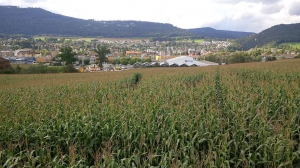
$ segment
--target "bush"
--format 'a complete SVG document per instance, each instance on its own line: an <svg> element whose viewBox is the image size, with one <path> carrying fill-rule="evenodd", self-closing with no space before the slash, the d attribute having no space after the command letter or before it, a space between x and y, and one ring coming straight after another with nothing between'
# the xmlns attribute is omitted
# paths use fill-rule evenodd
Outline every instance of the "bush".
<svg viewBox="0 0 300 168"><path fill-rule="evenodd" d="M90 59L85 59L84 62L85 65L89 65L90 63Z"/></svg>
<svg viewBox="0 0 300 168"><path fill-rule="evenodd" d="M47 67L43 65L33 65L23 71L21 71L21 73L30 74L42 74L47 73Z"/></svg>
<svg viewBox="0 0 300 168"><path fill-rule="evenodd" d="M19 65L20 64L18 64L15 69L15 71L14 69L15 73L20 73L22 69Z"/></svg>
<svg viewBox="0 0 300 168"><path fill-rule="evenodd" d="M47 73L62 73L63 71L63 67L57 66L53 67L47 67Z"/></svg>
<svg viewBox="0 0 300 168"><path fill-rule="evenodd" d="M138 85L141 80L142 76L142 73L136 72L138 73L134 73L134 75L130 77L126 78L125 79L120 81L120 88L128 87L132 87L134 88Z"/></svg>
<svg viewBox="0 0 300 168"><path fill-rule="evenodd" d="M266 57L266 61L273 61L277 60L277 58L273 56L271 57Z"/></svg>
<svg viewBox="0 0 300 168"><path fill-rule="evenodd" d="M71 73L80 72L78 70L74 68L72 64L70 64L63 67L63 72L66 73Z"/></svg>
<svg viewBox="0 0 300 168"><path fill-rule="evenodd" d="M135 73L133 77L132 82L134 85L137 85L140 81L142 77L142 74L140 73Z"/></svg>
<svg viewBox="0 0 300 168"><path fill-rule="evenodd" d="M52 67L48 67L43 65L32 65L26 69L22 69L19 71L15 70L14 72L16 73L29 74L37 74L54 73L68 73L79 72L78 70L73 67L73 65L67 65L63 67L59 66Z"/></svg>
<svg viewBox="0 0 300 168"><path fill-rule="evenodd" d="M14 69L9 68L5 68L7 69L0 70L0 74L14 74L15 73Z"/></svg>

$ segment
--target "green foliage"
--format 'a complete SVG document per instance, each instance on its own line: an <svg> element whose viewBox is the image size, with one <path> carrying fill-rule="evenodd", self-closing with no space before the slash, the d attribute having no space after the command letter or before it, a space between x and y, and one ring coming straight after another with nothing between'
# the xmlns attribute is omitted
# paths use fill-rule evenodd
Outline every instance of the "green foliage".
<svg viewBox="0 0 300 168"><path fill-rule="evenodd" d="M63 72L66 73L71 73L80 72L78 70L74 68L72 64L70 64L63 67Z"/></svg>
<svg viewBox="0 0 300 168"><path fill-rule="evenodd" d="M259 48L258 50L257 47L250 53L254 56L261 56L262 52Z"/></svg>
<svg viewBox="0 0 300 168"><path fill-rule="evenodd" d="M2 120L0 124L0 166L5 167L201 167L299 167L300 141L299 142L300 122L299 106L300 98L299 60L282 60L276 62L240 65L201 67L189 69L166 69L162 68L154 69L141 69L140 72L132 71L81 74L13 75L0 75L0 115ZM128 81L128 85L120 85L121 81Z"/></svg>
<svg viewBox="0 0 300 168"><path fill-rule="evenodd" d="M114 59L112 62L112 64L115 64L113 65L117 64L128 65L128 64L132 65L137 62L142 62L140 63L148 62L148 63L152 62L151 58L147 58L143 60L142 60L139 58L133 58L135 59L128 57L122 57L121 60L117 59Z"/></svg>
<svg viewBox="0 0 300 168"><path fill-rule="evenodd" d="M285 46L285 45L295 48L300 48L300 42L292 42L290 43L282 43L278 45L281 46Z"/></svg>
<svg viewBox="0 0 300 168"><path fill-rule="evenodd" d="M121 63L120 59L114 59L112 62L113 65L117 64L121 64Z"/></svg>
<svg viewBox="0 0 300 168"><path fill-rule="evenodd" d="M59 53L57 57L61 58L62 63L63 62L66 62L66 65L72 64L73 61L74 63L77 59L76 60L75 55L77 55L76 53L71 50L73 50L72 48L68 46L69 47L62 47L60 50L60 55Z"/></svg>
<svg viewBox="0 0 300 168"><path fill-rule="evenodd" d="M14 70L16 74L17 72L17 74L21 72L22 69L19 65L19 63Z"/></svg>
<svg viewBox="0 0 300 168"><path fill-rule="evenodd" d="M14 69L10 68L8 68L0 70L0 74L12 74L16 73Z"/></svg>
<svg viewBox="0 0 300 168"><path fill-rule="evenodd" d="M124 65L126 65L130 63L128 62L132 59L131 58L127 58L123 57L121 60L121 64Z"/></svg>
<svg viewBox="0 0 300 168"><path fill-rule="evenodd" d="M257 47L261 47L267 45L278 45L282 43L300 42L300 23L296 23L298 24L291 24L285 25L283 24L274 26L263 31L255 35L250 36L239 39L236 41L242 45L243 50L248 50L257 46Z"/></svg>
<svg viewBox="0 0 300 168"><path fill-rule="evenodd" d="M300 58L300 54L298 54L298 55L293 58Z"/></svg>
<svg viewBox="0 0 300 168"><path fill-rule="evenodd" d="M274 61L278 59L274 56L268 56L270 57L266 57L266 61Z"/></svg>
<svg viewBox="0 0 300 168"><path fill-rule="evenodd" d="M21 67L17 65L16 68L12 69L6 69L2 71L0 71L0 73L9 74L38 74L55 73L70 73L79 72L78 70L74 68L72 64L71 64L64 66L49 67L39 64L41 65L31 65L27 68L21 68Z"/></svg>
<svg viewBox="0 0 300 168"><path fill-rule="evenodd" d="M242 48L242 46L241 45L237 43L235 43L231 44L231 45L227 47L227 50L230 52L240 51Z"/></svg>
<svg viewBox="0 0 300 168"><path fill-rule="evenodd" d="M206 56L205 55L205 60L212 62L217 62L215 63L220 62L220 57L218 55L214 54L210 54Z"/></svg>
<svg viewBox="0 0 300 168"><path fill-rule="evenodd" d="M230 31L222 30L216 30L212 28L206 27L207 28L203 28L189 29L188 31L196 34L197 35L201 35L203 37L208 38L206 37L210 38L227 39L234 39L242 37L249 36L255 33L245 32Z"/></svg>
<svg viewBox="0 0 300 168"><path fill-rule="evenodd" d="M148 63L152 62L151 58L148 58L144 60L144 62L148 62Z"/></svg>
<svg viewBox="0 0 300 168"><path fill-rule="evenodd" d="M136 61L135 59L129 59L128 63L131 65L132 65L137 62Z"/></svg>
<svg viewBox="0 0 300 168"><path fill-rule="evenodd" d="M240 63L253 62L254 60L254 58L250 56L250 54L246 52L236 52L232 54L229 59L229 63Z"/></svg>
<svg viewBox="0 0 300 168"><path fill-rule="evenodd" d="M90 61L90 59L85 59L84 62L85 65L89 65Z"/></svg>
<svg viewBox="0 0 300 168"><path fill-rule="evenodd" d="M43 74L47 73L47 67L43 65L33 65L31 66L26 69L22 69L21 73L26 74Z"/></svg>
<svg viewBox="0 0 300 168"><path fill-rule="evenodd" d="M110 54L110 49L105 46L97 45L97 47L94 51L98 54L99 66L99 67L103 67L103 65L101 65L105 62L108 62L107 54Z"/></svg>
<svg viewBox="0 0 300 168"><path fill-rule="evenodd" d="M137 72L132 75L134 76L132 76L120 81L119 86L122 88L126 87L127 88L134 88L138 85L142 78L142 73Z"/></svg>
<svg viewBox="0 0 300 168"><path fill-rule="evenodd" d="M135 85L137 85L140 81L142 77L142 73L137 73L139 72L135 73L134 74L132 80L134 81L132 83Z"/></svg>
<svg viewBox="0 0 300 168"><path fill-rule="evenodd" d="M242 52L221 53L212 53L204 57L205 60L218 63L223 63L230 64L239 63L256 62L260 62L262 61L262 57L260 56L255 56L258 54L253 54L253 51L252 53L244 52L240 51ZM255 51L254 53L256 53Z"/></svg>

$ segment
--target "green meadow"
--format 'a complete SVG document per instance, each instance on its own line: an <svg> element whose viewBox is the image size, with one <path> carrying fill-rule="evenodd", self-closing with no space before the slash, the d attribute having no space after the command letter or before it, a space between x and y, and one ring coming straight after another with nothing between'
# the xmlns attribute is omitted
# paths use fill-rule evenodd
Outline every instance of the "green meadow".
<svg viewBox="0 0 300 168"><path fill-rule="evenodd" d="M76 41L79 40L83 40L89 42L90 42L96 38L88 38L74 37L68 37L54 36L34 36L34 39L40 39L44 41L46 40L44 39L51 38L57 38L58 40L61 39Z"/></svg>
<svg viewBox="0 0 300 168"><path fill-rule="evenodd" d="M295 47L300 48L300 42L296 42L292 43L282 43L279 45L289 45L291 47L295 48L297 48Z"/></svg>
<svg viewBox="0 0 300 168"><path fill-rule="evenodd" d="M196 43L200 43L204 42L205 39L195 39L194 42Z"/></svg>

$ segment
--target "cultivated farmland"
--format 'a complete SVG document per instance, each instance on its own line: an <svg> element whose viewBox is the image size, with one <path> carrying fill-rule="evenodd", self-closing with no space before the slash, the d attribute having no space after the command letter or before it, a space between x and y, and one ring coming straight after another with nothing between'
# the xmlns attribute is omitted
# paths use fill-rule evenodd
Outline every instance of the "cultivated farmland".
<svg viewBox="0 0 300 168"><path fill-rule="evenodd" d="M118 72L85 73L75 74L17 75L0 75L0 166L5 167L81 167L85 166L104 167L244 167L300 167L300 161L300 66L300 59L260 63L255 63L206 67L174 68L140 69Z"/></svg>

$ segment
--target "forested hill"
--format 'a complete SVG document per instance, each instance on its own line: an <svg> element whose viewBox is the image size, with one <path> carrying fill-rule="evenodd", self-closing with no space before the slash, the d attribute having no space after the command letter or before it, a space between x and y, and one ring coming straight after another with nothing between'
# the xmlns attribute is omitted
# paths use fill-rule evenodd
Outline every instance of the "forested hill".
<svg viewBox="0 0 300 168"><path fill-rule="evenodd" d="M237 38L249 36L254 34L256 33L248 32L241 32L235 31L217 30L209 27L205 27L203 28L189 29L188 31L193 33L196 34L201 35L205 37L217 37L223 39L229 38L230 39L235 39Z"/></svg>
<svg viewBox="0 0 300 168"><path fill-rule="evenodd" d="M40 8L21 8L13 6L0 6L0 34L12 34L35 35L39 35L46 34L51 35L74 36L83 36L87 37L91 36L106 37L115 37L119 38L124 37L154 37L159 38L181 36L190 36L198 38L204 37L217 38L235 38L247 36L249 35L249 33L226 31L220 31L209 28L199 29L189 29L191 30L181 29L170 24L138 21L102 21L86 20L69 17L53 13Z"/></svg>
<svg viewBox="0 0 300 168"><path fill-rule="evenodd" d="M22 8L9 6L0 6L0 33L9 34L21 34L30 35L45 34L58 35L81 36L92 36L115 37L148 37L164 35L172 36L189 35L188 32L168 24L134 21L99 21L78 19L57 14L55 14L39 8Z"/></svg>
<svg viewBox="0 0 300 168"><path fill-rule="evenodd" d="M281 43L290 42L300 42L300 23L296 23L298 24L282 24L274 26L263 31L257 34L242 38L238 39L237 42L241 44L244 50L247 50L256 47L261 47L265 45L276 45Z"/></svg>

